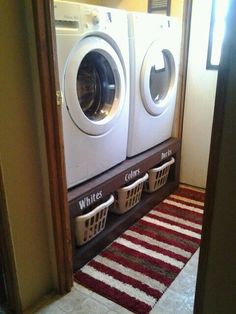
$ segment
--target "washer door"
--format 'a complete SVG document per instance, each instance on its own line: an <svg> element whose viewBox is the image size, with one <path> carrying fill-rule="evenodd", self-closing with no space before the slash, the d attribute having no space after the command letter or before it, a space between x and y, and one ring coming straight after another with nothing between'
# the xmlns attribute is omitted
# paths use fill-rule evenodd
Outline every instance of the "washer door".
<svg viewBox="0 0 236 314"><path fill-rule="evenodd" d="M144 105L147 111L152 115L156 116L162 114L168 106L169 102L176 79L176 72L175 61L173 56L171 52L167 49L160 49L160 42L156 41L151 44L148 50L143 61L141 72L141 79L140 83L141 95Z"/></svg>
<svg viewBox="0 0 236 314"><path fill-rule="evenodd" d="M65 90L64 90L66 105L70 116L75 125L85 133L92 135L100 135L105 133L111 129L119 117L123 107L126 88L124 71L120 60L116 52L108 42L99 37L91 36L81 40L72 52L65 71L64 84Z"/></svg>

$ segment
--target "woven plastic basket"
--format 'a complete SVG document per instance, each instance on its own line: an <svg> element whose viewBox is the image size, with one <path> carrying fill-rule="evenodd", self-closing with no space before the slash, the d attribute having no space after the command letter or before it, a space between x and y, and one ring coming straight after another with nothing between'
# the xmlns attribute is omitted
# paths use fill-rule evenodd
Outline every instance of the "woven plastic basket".
<svg viewBox="0 0 236 314"><path fill-rule="evenodd" d="M159 189L166 184L169 172L171 165L175 163L175 159L173 157L168 161L166 162L162 165L158 167L150 169L148 172L149 176L149 178L144 184L144 188L143 188L145 192L151 193Z"/></svg>
<svg viewBox="0 0 236 314"><path fill-rule="evenodd" d="M84 215L76 217L75 220L75 233L77 244L79 246L84 244L93 238L102 231L105 227L107 216L109 206L114 202L114 196L110 195L109 199L96 207L90 212Z"/></svg>
<svg viewBox="0 0 236 314"><path fill-rule="evenodd" d="M126 212L133 207L140 201L143 188L143 184L148 178L148 174L146 173L145 175L129 185L121 188L116 191L115 196L115 200L114 207L113 205L109 210L118 214L122 214Z"/></svg>

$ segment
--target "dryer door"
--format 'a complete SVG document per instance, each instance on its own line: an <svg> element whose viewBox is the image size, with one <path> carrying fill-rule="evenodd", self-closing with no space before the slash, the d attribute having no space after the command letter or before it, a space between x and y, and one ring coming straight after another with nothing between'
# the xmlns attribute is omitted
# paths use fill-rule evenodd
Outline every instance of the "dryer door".
<svg viewBox="0 0 236 314"><path fill-rule="evenodd" d="M152 115L156 116L162 114L168 106L170 97L171 97L176 80L176 69L174 57L170 50L160 48L160 42L156 41L151 44L148 50L143 61L141 72L141 78L140 82L141 96L145 107L148 112Z"/></svg>
<svg viewBox="0 0 236 314"><path fill-rule="evenodd" d="M71 118L75 125L85 133L92 135L100 135L105 133L111 129L118 119L124 105L124 100L126 91L125 74L120 60L116 52L108 42L99 37L91 36L81 40L71 53L66 68L64 78L64 92L67 109Z"/></svg>

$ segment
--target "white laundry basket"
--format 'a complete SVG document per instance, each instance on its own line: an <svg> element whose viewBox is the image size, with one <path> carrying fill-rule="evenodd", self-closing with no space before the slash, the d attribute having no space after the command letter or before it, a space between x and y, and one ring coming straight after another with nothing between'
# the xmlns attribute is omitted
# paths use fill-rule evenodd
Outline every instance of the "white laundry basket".
<svg viewBox="0 0 236 314"><path fill-rule="evenodd" d="M171 159L160 166L155 168L150 169L148 172L149 176L148 180L144 183L144 191L150 193L151 193L159 189L166 184L169 172L171 165L175 163L175 159L172 157Z"/></svg>
<svg viewBox="0 0 236 314"><path fill-rule="evenodd" d="M128 185L117 190L115 194L115 202L113 207L109 210L118 214L123 214L136 205L140 201L143 188L144 180L145 182L148 178L148 174L146 173L145 175L138 179L134 182Z"/></svg>
<svg viewBox="0 0 236 314"><path fill-rule="evenodd" d="M105 201L97 206L90 212L84 215L78 216L75 219L75 233L77 244L79 246L84 244L90 240L102 231L105 227L108 211L109 206L114 202L114 196L110 194L109 200Z"/></svg>

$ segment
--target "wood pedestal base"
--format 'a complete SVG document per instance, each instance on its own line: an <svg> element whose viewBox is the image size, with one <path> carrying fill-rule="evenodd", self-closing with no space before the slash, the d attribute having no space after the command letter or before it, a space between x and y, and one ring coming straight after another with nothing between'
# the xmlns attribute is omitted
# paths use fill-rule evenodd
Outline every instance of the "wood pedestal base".
<svg viewBox="0 0 236 314"><path fill-rule="evenodd" d="M78 248L73 240L73 268L76 270L84 265L95 256L128 228L137 221L156 205L176 189L178 185L179 179L180 147L179 140L171 138L171 139L144 153L127 160L103 174L79 186L68 192L68 196L71 220L72 238L74 241L74 218L81 213L80 203L84 198L89 197L101 192L103 196L107 196L126 183L127 174L138 169L140 175L155 166L162 161L164 161L172 156L175 158L175 164L171 167L167 183L162 188L151 194L143 193L140 203L123 215L117 215L109 212L105 229L92 240Z"/></svg>

